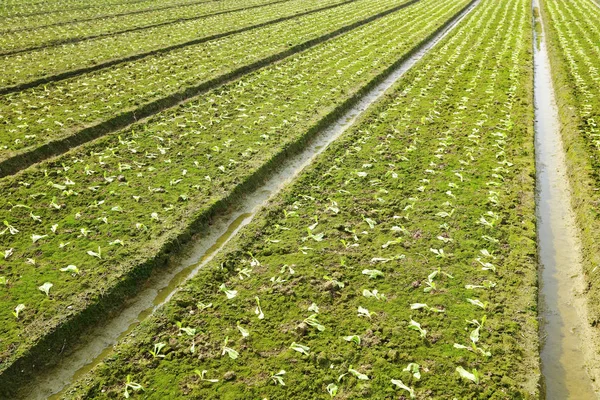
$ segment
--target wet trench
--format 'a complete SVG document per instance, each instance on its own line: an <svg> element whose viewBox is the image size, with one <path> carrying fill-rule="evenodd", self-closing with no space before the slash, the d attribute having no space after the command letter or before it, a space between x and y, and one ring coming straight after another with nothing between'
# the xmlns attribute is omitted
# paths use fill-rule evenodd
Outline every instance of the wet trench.
<svg viewBox="0 0 600 400"><path fill-rule="evenodd" d="M46 372L39 374L20 397L27 399L57 399L61 397L68 386L88 372L113 352L114 345L128 334L143 320L149 316L171 298L184 283L191 278L214 257L217 252L244 226L248 224L257 211L264 205L331 143L335 140L372 104L406 72L418 62L428 51L448 34L480 1L475 1L471 6L447 24L445 28L422 46L385 79L362 97L356 104L308 143L302 152L290 158L259 187L240 200L235 207L226 214L216 217L211 224L209 233L186 247L181 257L171 262L167 268L155 271L143 289L132 298L118 314L109 319L101 326L95 326L79 340L80 345L68 354L56 365Z"/></svg>
<svg viewBox="0 0 600 400"><path fill-rule="evenodd" d="M597 398L586 364L586 314L585 300L582 295L584 284L581 262L581 245L578 239L574 213L571 204L571 197L564 150L560 132L560 124L552 83L550 66L538 3L534 0L535 29L534 36L534 84L536 165L537 185L536 202L539 261L539 307L541 350L540 354L543 380L541 397L550 400L585 400Z"/></svg>

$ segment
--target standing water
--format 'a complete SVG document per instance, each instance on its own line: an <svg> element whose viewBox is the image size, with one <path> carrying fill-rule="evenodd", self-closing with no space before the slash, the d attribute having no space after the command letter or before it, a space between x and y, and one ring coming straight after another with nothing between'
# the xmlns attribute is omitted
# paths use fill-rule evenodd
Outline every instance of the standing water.
<svg viewBox="0 0 600 400"><path fill-rule="evenodd" d="M168 267L153 274L143 289L115 316L109 319L104 325L95 327L80 340L81 346L66 356L53 368L45 373L37 376L22 396L28 399L59 399L69 384L80 378L112 353L112 346L125 336L144 319L169 300L186 281L194 276L241 228L249 223L256 212L275 194L279 191L332 142L336 139L373 103L436 44L441 40L478 4L480 0L474 0L469 7L448 23L444 29L424 44L411 56L403 62L380 83L362 97L356 104L313 139L301 153L291 157L257 189L243 198L225 215L218 216L211 225L208 234L190 245L184 258L173 261Z"/></svg>
<svg viewBox="0 0 600 400"><path fill-rule="evenodd" d="M597 398L586 368L586 356L584 351L586 323L585 312L585 301L581 294L584 287L581 259L581 246L578 239L574 215L571 205L571 194L566 169L565 155L560 134L560 125L552 84L550 67L539 10L534 2L535 27L534 63L535 140L537 179L537 225L540 272L539 314L541 319L541 358L544 387L542 392L547 400L564 400L568 399L587 400Z"/></svg>

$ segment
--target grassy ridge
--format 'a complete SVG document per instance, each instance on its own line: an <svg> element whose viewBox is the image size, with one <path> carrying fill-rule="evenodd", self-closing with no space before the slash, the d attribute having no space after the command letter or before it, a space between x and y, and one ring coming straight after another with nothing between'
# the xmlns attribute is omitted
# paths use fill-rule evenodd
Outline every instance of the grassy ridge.
<svg viewBox="0 0 600 400"><path fill-rule="evenodd" d="M201 223L238 193L238 188L248 188L291 149L299 145L326 121L346 108L358 94L440 28L468 3L459 1L442 3L427 1L401 11L209 93L202 98L157 116L145 123L82 147L59 158L0 181L5 196L0 217L10 225L0 238L2 248L13 249L5 260L4 277L9 283L0 293L0 302L8 305L0 315L2 322L2 369L8 368L15 359L28 355L32 346L92 305L105 304L104 296L123 285L131 292L150 269L164 260L165 252L189 236L190 229ZM39 289L40 279L53 284L48 297ZM17 318L10 311L22 302L27 308ZM52 343L44 343L44 353L50 357L53 353L45 348ZM59 270L75 264L77 270ZM4 373L4 382L11 383Z"/></svg>
<svg viewBox="0 0 600 400"><path fill-rule="evenodd" d="M138 398L265 398L274 399L357 398L514 399L538 397L537 279L535 230L531 26L531 6L526 0L483 1L465 22L418 64L358 123L321 155L294 183L275 198L227 247L225 251L182 288L169 303L118 346L112 356L71 389L67 398L117 398L126 390ZM457 373L458 366L477 376L470 380Z"/></svg>

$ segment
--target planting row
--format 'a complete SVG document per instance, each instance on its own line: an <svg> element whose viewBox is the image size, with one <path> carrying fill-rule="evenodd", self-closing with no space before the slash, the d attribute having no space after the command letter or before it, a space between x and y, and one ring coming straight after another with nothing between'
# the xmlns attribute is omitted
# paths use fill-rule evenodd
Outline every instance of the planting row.
<svg viewBox="0 0 600 400"><path fill-rule="evenodd" d="M75 0L67 1L16 2L0 5L0 19L4 22L3 29L18 29L24 27L33 27L76 20L102 17L117 14L123 14L162 7L195 3L202 1L208 2L217 0L171 0L167 1L147 0L109 0L96 2L92 4L88 1Z"/></svg>
<svg viewBox="0 0 600 400"><path fill-rule="evenodd" d="M337 113L367 85L373 82L467 5L466 1L425 0L412 6L208 93L201 98L155 116L147 122L90 143L60 157L1 180L0 221L6 221L0 235L0 247L3 252L0 294L0 336L1 372L7 368L55 327L70 320L87 307L98 302L128 275L143 274L159 254L186 235L191 226L225 205L230 198L249 188L289 150L297 146L328 118ZM55 353L45 345L39 354L49 356Z"/></svg>
<svg viewBox="0 0 600 400"><path fill-rule="evenodd" d="M184 44L189 41L196 42L205 37L266 23L273 20L294 15L309 10L321 8L328 5L340 3L345 0L292 0L261 8L259 12L253 10L246 10L163 26L80 42L61 45L19 54L0 57L3 67L0 73L0 86L10 86L66 71L88 67L135 54L144 53L179 44ZM405 0L399 0L399 4Z"/></svg>
<svg viewBox="0 0 600 400"><path fill-rule="evenodd" d="M562 132L567 151L567 162L572 178L571 182L576 200L575 207L579 224L582 230L584 265L588 285L587 296L591 315L589 321L594 327L600 320L600 278L595 271L600 263L600 253L597 248L600 237L600 221L598 212L600 179L600 57L600 27L598 23L600 16L600 6L592 0L577 0L568 2L552 0L546 0L542 2L548 35L553 74L562 125Z"/></svg>
<svg viewBox="0 0 600 400"><path fill-rule="evenodd" d="M483 0L466 22L413 68L377 106L310 166L294 183L268 205L217 258L198 273L171 301L134 331L109 358L71 390L66 398L115 398L124 394L142 398L267 398L271 399L360 398L494 399L538 398L538 390L534 181L531 31L531 8L528 0Z"/></svg>
<svg viewBox="0 0 600 400"><path fill-rule="evenodd" d="M161 8L151 11L90 20L85 20L81 22L74 21L70 23L37 28L22 28L13 32L0 32L0 54L24 51L66 43L90 39L100 36L114 35L135 29L153 28L155 25L174 24L183 20L192 20L206 17L211 15L268 5L274 2L281 2L281 0L250 0L241 4L237 1L231 0L224 0L216 2L203 2L166 8Z"/></svg>
<svg viewBox="0 0 600 400"><path fill-rule="evenodd" d="M133 110L150 101L160 99L181 91L187 87L205 82L279 53L344 27L366 19L395 6L398 0L359 0L354 2L243 33L145 58L47 85L0 97L0 125L4 134L0 137L0 161L52 141L71 136L83 128L117 117L124 111Z"/></svg>

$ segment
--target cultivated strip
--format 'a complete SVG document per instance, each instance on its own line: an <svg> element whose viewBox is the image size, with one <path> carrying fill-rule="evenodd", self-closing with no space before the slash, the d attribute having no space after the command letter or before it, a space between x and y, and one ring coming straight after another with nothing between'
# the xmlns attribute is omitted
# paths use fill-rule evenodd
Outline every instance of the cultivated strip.
<svg viewBox="0 0 600 400"><path fill-rule="evenodd" d="M109 398L141 386L147 396L159 398L230 397L315 399L331 397L350 398L537 398L539 373L537 350L535 208L533 198L533 125L530 2L523 0L483 1L462 26L404 77L390 94L286 189L228 247L228 252L210 263L165 306L116 348L116 352L77 385L65 398Z"/></svg>
<svg viewBox="0 0 600 400"><path fill-rule="evenodd" d="M220 2L216 6L212 3L201 2L199 6L190 9L188 5L175 7L175 11L169 12L161 10L150 15L146 14L133 18L129 15L124 18L120 17L111 21L102 20L93 23L87 22L67 25L53 26L49 28L30 30L14 33L0 33L0 56L5 56L19 54L41 49L46 49L66 44L72 44L88 40L113 36L187 22L240 11L252 10L289 1L290 0L277 0L266 2L262 0L250 1L240 7L238 2Z"/></svg>
<svg viewBox="0 0 600 400"><path fill-rule="evenodd" d="M50 298L40 301L40 309L30 304L28 313L21 312L18 320L9 311L0 317L5 324L1 329L7 345L2 351L16 359L46 358L57 355L50 348L99 315L110 303L132 292L154 266L162 264L170 250L183 241L212 215L254 185L288 153L295 151L324 124L351 104L356 97L397 65L412 51L443 27L444 23L466 6L466 2L439 2L431 0L403 10L244 78L130 130L101 139L65 156L2 181L6 202L1 211L11 227L0 238L4 247L11 248L5 277L8 281L5 300L10 305L44 293L37 289L40 270L45 270L44 279L53 284ZM34 363L15 364L1 375L4 390L17 383L24 369L29 369ZM29 257L36 263L37 274L28 266L20 263ZM21 224L14 223L22 211L28 216ZM44 341L43 332L52 332L52 340ZM48 236L39 230L42 226L50 229ZM10 358L4 358L3 369L8 368ZM66 266L57 269L54 258ZM27 230L37 231L32 237Z"/></svg>
<svg viewBox="0 0 600 400"><path fill-rule="evenodd" d="M168 4L158 7L154 7L118 13L104 14L95 14L90 17L84 17L72 16L71 19L53 21L49 21L44 24L38 20L42 19L38 17L33 20L34 24L28 25L30 22L27 17L15 18L5 18L14 21L16 28L1 30L0 33L13 33L28 30L35 30L70 24L75 24L103 19L134 15L144 13L151 13L164 10L168 10L174 8L183 8L213 2L210 0L201 0L181 3L180 1L173 4ZM114 5L109 5L112 10Z"/></svg>
<svg viewBox="0 0 600 400"><path fill-rule="evenodd" d="M172 257L164 268L154 271L140 292L115 314L104 320L102 324L94 326L74 345L73 352L66 353L52 369L37 374L29 386L23 389L22 398L48 398L52 400L61 398L69 385L82 377L112 353L113 346L150 315L153 311L169 301L182 285L213 259L228 241L235 236L242 227L248 224L269 199L280 191L320 154L347 129L405 73L439 42L477 5L476 1L454 18L449 24L392 71L379 83L363 95L360 99L324 129L318 132L299 153L289 156L279 164L277 170L267 176L263 182L251 191L245 192L225 214L216 215L207 230L197 232L187 245L179 252L181 256Z"/></svg>
<svg viewBox="0 0 600 400"><path fill-rule="evenodd" d="M177 49L210 41L259 28L295 18L313 12L317 12L356 0L325 0L325 4L321 1L311 1L308 6L306 1L292 0L286 3L267 7L260 14L249 11L236 12L227 16L220 15L194 22L181 23L176 27L159 27L157 32L153 29L142 32L133 32L114 38L103 38L12 56L0 57L5 68L0 75L0 95L17 92L40 85L63 80L75 76Z"/></svg>
<svg viewBox="0 0 600 400"><path fill-rule="evenodd" d="M395 0L370 0L351 3L253 31L186 48L78 77L0 98L0 107L5 133L0 140L0 177L7 176L52 156L63 153L73 147L124 127L219 85L357 28L396 11ZM403 4L403 8L412 4L415 0Z"/></svg>
<svg viewBox="0 0 600 400"><path fill-rule="evenodd" d="M20 23L33 27L59 21L65 21L101 15L106 15L107 12L120 13L134 12L144 8L156 8L158 1L154 0L132 0L134 1L116 2L95 2L93 5L88 2L50 2L28 3L24 5L16 5L9 11L4 9L0 14L0 18L6 23L5 27L13 26L18 27ZM174 0L171 2L160 2L160 6L165 6L177 4L183 5L191 1ZM207 2L220 1L222 0L205 0Z"/></svg>

